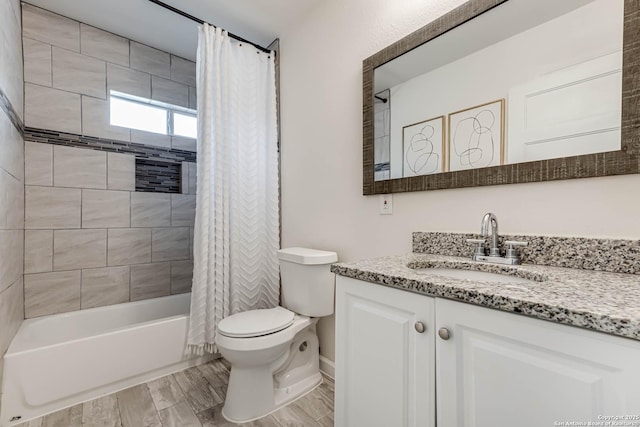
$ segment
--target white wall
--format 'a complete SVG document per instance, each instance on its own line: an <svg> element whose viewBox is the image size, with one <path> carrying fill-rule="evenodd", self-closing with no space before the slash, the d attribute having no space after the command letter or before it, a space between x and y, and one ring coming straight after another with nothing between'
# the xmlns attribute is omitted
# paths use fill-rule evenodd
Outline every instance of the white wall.
<svg viewBox="0 0 640 427"><path fill-rule="evenodd" d="M459 0L410 0L399 2L380 0L325 0L303 20L283 33L281 40L282 200L283 246L300 245L337 251L342 261L410 252L412 231L434 231L473 232L479 229L481 217L487 210L497 213L502 233L510 233L640 239L640 199L636 196L640 183L640 175L398 194L393 197L393 216L378 215L378 196L362 197L362 60L463 2ZM334 357L334 332L332 319L323 319L320 328L322 353L330 359Z"/></svg>

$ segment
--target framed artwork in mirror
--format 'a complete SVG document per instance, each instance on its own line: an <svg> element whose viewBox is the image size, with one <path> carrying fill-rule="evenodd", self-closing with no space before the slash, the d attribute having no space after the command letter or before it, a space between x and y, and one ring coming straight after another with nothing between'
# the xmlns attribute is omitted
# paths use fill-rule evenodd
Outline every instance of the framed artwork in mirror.
<svg viewBox="0 0 640 427"><path fill-rule="evenodd" d="M472 107L449 114L449 141L448 148L449 170L455 171L503 165L504 145L504 99L490 102Z"/></svg>
<svg viewBox="0 0 640 427"><path fill-rule="evenodd" d="M444 171L445 161L445 135L444 116L429 119L403 127L403 176L407 177L440 173Z"/></svg>

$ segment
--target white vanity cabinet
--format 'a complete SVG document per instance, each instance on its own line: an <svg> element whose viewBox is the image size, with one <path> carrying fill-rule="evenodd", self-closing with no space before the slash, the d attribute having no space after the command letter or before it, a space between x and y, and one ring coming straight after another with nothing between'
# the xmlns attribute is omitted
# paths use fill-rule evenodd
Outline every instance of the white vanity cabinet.
<svg viewBox="0 0 640 427"><path fill-rule="evenodd" d="M336 358L335 427L395 427L408 426L433 427L435 423L435 376L434 299L337 275L336 316Z"/></svg>
<svg viewBox="0 0 640 427"><path fill-rule="evenodd" d="M626 416L627 425L640 425L640 342L633 340L459 302L430 297L339 276L337 276L335 427L406 426L436 426L433 408L437 400L437 425L441 427L535 427L565 425L569 422L606 426L607 417ZM427 329L422 335L413 328L416 321L422 321Z"/></svg>
<svg viewBox="0 0 640 427"><path fill-rule="evenodd" d="M527 427L553 426L570 421L587 423L604 422L604 416L629 416L631 424L617 424L640 426L640 342L606 334L458 302L436 298L436 323L438 328L446 328L450 334L448 341L436 336L437 384L437 410L439 426L510 427L514 426Z"/></svg>

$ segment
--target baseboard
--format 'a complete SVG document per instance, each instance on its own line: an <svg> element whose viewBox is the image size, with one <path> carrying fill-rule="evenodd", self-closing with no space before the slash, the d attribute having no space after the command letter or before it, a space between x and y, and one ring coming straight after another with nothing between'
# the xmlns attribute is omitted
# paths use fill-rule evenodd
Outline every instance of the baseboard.
<svg viewBox="0 0 640 427"><path fill-rule="evenodd" d="M320 371L324 374L332 379L336 378L335 377L335 363L327 358L323 356L319 356L319 363Z"/></svg>

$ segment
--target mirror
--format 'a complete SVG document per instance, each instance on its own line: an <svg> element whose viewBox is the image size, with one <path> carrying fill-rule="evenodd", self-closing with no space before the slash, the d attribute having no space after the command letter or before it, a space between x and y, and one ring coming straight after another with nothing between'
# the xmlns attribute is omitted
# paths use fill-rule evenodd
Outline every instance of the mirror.
<svg viewBox="0 0 640 427"><path fill-rule="evenodd" d="M367 59L363 63L364 125L364 194L371 194L588 177L640 172L635 144L638 118L634 107L637 97L630 90L639 78L631 65L633 40L639 25L631 18L638 13L631 0L502 0L471 0L460 7Z"/></svg>

